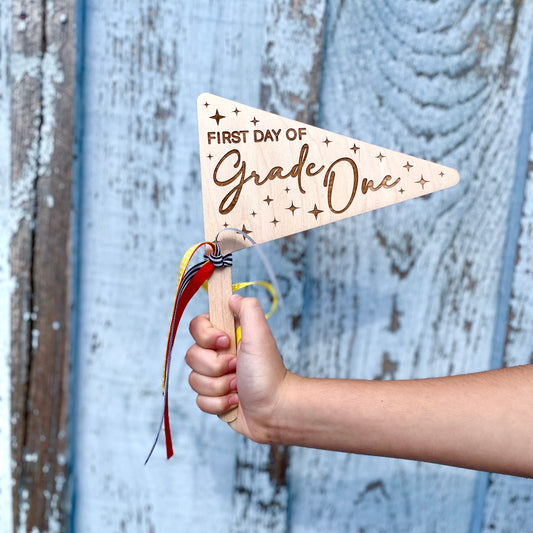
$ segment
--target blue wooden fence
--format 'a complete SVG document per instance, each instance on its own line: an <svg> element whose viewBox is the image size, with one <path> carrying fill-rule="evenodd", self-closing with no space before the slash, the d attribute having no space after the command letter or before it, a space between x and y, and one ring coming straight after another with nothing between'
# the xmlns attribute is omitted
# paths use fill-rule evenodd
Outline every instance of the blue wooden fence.
<svg viewBox="0 0 533 533"><path fill-rule="evenodd" d="M333 224L265 246L283 288L286 310L271 322L288 367L304 375L377 379L399 379L449 375L533 362L533 61L533 3L506 1L276 0L85 1L78 6L77 139L75 265L71 460L73 497L72 526L76 532L348 532L533 532L533 480L407 461L296 448L262 446L243 440L217 419L197 411L182 358L191 341L185 327L178 333L171 387L171 409L175 431L175 457L168 463L160 447L146 467L142 465L159 421L162 358L178 263L185 250L203 237L195 98L207 91L376 144L455 167L461 172L461 184L450 190ZM235 279L265 276L254 256L244 250L235 255ZM184 320L206 310L206 298L199 296ZM0 510L8 507L5 477L1 478Z"/></svg>

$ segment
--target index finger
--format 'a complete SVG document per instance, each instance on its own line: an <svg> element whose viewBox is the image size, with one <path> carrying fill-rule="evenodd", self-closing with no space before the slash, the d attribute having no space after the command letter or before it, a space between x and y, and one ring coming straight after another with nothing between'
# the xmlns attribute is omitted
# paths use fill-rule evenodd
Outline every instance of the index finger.
<svg viewBox="0 0 533 533"><path fill-rule="evenodd" d="M189 330L193 338L198 345L204 348L216 350L224 349L229 347L230 343L228 335L221 330L214 327L210 321L208 314L203 314L194 318L190 323Z"/></svg>

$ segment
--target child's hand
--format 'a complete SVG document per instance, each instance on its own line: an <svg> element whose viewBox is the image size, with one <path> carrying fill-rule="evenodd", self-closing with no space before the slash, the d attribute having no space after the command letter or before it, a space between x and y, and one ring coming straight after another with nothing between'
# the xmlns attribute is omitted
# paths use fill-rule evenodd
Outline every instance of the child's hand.
<svg viewBox="0 0 533 533"><path fill-rule="evenodd" d="M233 354L218 354L216 350L227 348L229 340L226 334L212 326L207 315L198 316L190 323L190 331L196 343L187 351L186 362L193 370L190 375L189 382L194 391L198 393L197 404L203 411L213 414L222 414L238 404L238 418L230 425L238 432L258 442L266 443L275 441L274 432L276 411L282 401L283 391L291 375L284 366L277 347L258 300L254 298L243 298L234 294L230 300L230 308L236 315L241 326L242 338L238 348L238 358Z"/></svg>

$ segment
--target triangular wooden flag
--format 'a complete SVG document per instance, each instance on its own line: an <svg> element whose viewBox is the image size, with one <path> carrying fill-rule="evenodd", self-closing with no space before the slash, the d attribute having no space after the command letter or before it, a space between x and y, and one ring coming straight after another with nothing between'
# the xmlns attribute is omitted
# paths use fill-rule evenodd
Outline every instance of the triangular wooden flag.
<svg viewBox="0 0 533 533"><path fill-rule="evenodd" d="M459 173L454 169L295 121L204 92L197 100L205 239L211 242L223 228L236 228L259 244L450 187L459 182ZM209 302L211 323L227 332L232 340L231 351L235 352L234 319L227 303L232 291L230 267L216 269L209 281ZM224 231L219 240L223 253L229 253L250 245L248 240L236 232ZM237 416L235 411L222 419L231 422Z"/></svg>
<svg viewBox="0 0 533 533"><path fill-rule="evenodd" d="M198 117L205 237L211 241L223 227L234 227L250 235L256 243L262 243L443 189L456 184L460 175L454 169L295 121L204 92L198 99ZM232 232L225 232L221 237L225 252L235 251L251 244L241 236Z"/></svg>

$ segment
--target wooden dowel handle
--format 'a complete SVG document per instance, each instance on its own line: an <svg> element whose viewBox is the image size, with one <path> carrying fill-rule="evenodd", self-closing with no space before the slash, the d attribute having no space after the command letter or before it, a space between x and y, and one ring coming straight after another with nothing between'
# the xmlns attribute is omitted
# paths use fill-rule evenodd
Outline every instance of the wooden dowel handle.
<svg viewBox="0 0 533 533"><path fill-rule="evenodd" d="M236 346L235 323L234 316L229 307L229 301L232 291L231 267L221 267L215 269L208 281L209 312L210 316L210 320L213 325L227 333L230 339L230 345L227 349L219 351L218 354L231 353L237 354ZM238 408L235 407L229 411L220 415L219 418L225 422L230 423L237 419Z"/></svg>

